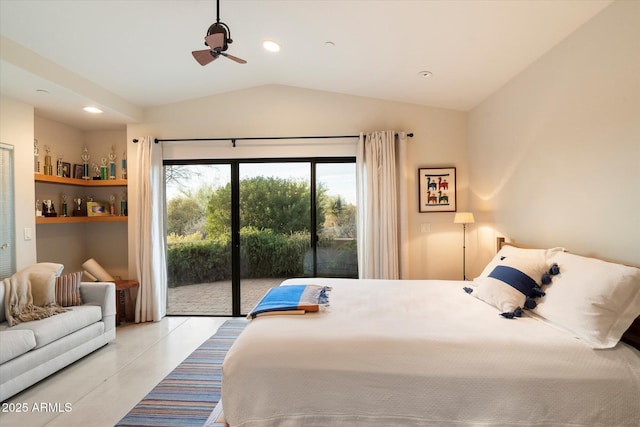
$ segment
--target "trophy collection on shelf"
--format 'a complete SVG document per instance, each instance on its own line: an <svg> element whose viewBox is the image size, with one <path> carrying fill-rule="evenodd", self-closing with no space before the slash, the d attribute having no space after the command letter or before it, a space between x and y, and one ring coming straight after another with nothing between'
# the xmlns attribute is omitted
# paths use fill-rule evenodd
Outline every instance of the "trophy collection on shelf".
<svg viewBox="0 0 640 427"><path fill-rule="evenodd" d="M45 145L44 167L42 172L44 175L64 177L88 180L113 180L117 179L117 158L115 146L111 146L111 151L105 156L100 159L100 166L96 163L90 164L91 155L89 153L87 146L84 146L81 155L82 164L74 164L74 168L71 170L71 164L63 161L64 154L58 153L56 157L55 174L52 160L51 149L49 145ZM40 174L40 151L38 139L34 139L34 172ZM124 151L121 161L121 179L127 180L127 166L126 151ZM91 178L90 173L92 167L96 175Z"/></svg>
<svg viewBox="0 0 640 427"><path fill-rule="evenodd" d="M109 196L109 202L94 201L94 197L91 194L84 197L76 196L72 198L74 206L70 216L68 211L67 194L61 194L61 201L62 211L60 215L62 217L111 216L128 216L127 209L126 191L123 191L120 202L120 212L116 213L116 201L117 197L114 193ZM43 201L37 200L35 213L37 217L57 217L58 215L55 209L54 200L48 199Z"/></svg>
<svg viewBox="0 0 640 427"><path fill-rule="evenodd" d="M42 173L45 175L88 180L117 180L116 161L117 157L115 146L111 146L111 151L105 156L100 159L100 165L94 163L90 164L91 156L86 144L83 148L80 156L82 163L73 165L73 170L70 163L63 162L64 157L62 153L56 155L55 175L52 161L51 146L44 145L45 156ZM70 196L64 193L60 194L61 217L112 216L127 216L127 190L122 193L119 212L117 212L116 194L110 194L108 202L94 201L92 195L82 196ZM36 200L35 211L36 217L58 217L53 200L49 198L44 200ZM40 149L38 139L34 139L34 170L36 174L40 174ZM127 162L125 150L121 159L121 180L127 180ZM69 197L73 204L72 211L69 210L67 201ZM89 175L92 168L95 176Z"/></svg>

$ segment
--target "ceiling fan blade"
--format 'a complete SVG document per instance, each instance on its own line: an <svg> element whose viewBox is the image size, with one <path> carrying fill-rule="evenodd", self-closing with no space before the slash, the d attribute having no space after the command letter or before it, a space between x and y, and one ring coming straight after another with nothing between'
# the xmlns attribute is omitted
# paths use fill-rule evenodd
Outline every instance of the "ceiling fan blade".
<svg viewBox="0 0 640 427"><path fill-rule="evenodd" d="M247 62L246 60L242 59L226 53L225 52L221 52L220 54L232 60L241 64L246 64Z"/></svg>
<svg viewBox="0 0 640 427"><path fill-rule="evenodd" d="M219 56L213 54L213 53L210 49L206 49L206 50L191 51L193 56L199 64L203 66L208 64L214 60Z"/></svg>
<svg viewBox="0 0 640 427"><path fill-rule="evenodd" d="M224 33L214 33L205 37L205 41L206 43L212 50L218 48L222 48L224 44L224 40L225 36Z"/></svg>

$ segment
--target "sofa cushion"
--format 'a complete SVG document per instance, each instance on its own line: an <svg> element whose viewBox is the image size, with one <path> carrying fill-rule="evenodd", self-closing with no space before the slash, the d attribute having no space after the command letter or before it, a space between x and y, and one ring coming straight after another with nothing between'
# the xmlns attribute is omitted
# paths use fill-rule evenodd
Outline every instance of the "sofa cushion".
<svg viewBox="0 0 640 427"><path fill-rule="evenodd" d="M78 272L65 274L57 277L55 285L55 299L57 304L62 306L62 307L77 306L82 304L80 291L79 288L81 282L82 272Z"/></svg>
<svg viewBox="0 0 640 427"><path fill-rule="evenodd" d="M0 340L2 344L0 347L0 364L4 363L27 352L32 349L35 348L36 344L34 333L30 330L4 330L0 332Z"/></svg>
<svg viewBox="0 0 640 427"><path fill-rule="evenodd" d="M91 324L100 321L102 317L101 306L84 305L71 307L67 312L43 319L21 323L12 327L11 330L32 330L35 337L36 343L36 348L42 347L60 338L70 334Z"/></svg>

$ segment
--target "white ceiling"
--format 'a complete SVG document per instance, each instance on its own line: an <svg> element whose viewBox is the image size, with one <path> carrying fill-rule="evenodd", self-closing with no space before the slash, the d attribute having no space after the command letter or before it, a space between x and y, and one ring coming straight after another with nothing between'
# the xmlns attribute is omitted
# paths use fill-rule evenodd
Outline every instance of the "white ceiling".
<svg viewBox="0 0 640 427"><path fill-rule="evenodd" d="M74 125L81 129L107 129L141 119L144 108L268 84L279 84L466 111L474 107L609 4L612 0L410 0L221 0L220 19L230 27L234 41L228 52L249 61L244 66L222 57L203 68L191 57L191 50L204 49L203 38L216 17L215 0L0 0L0 89L4 95L35 105L37 114ZM264 38L281 42L282 50L275 55L260 48ZM89 116L79 108L91 104L105 109L103 116ZM423 69L434 73L429 79L418 76Z"/></svg>

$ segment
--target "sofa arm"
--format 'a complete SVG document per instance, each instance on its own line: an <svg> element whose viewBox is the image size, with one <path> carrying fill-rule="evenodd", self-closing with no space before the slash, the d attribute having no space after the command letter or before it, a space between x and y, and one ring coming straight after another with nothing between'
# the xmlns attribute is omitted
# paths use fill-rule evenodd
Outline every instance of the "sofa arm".
<svg viewBox="0 0 640 427"><path fill-rule="evenodd" d="M105 331L115 328L116 310L115 284L111 282L82 282L80 285L80 291L83 304L93 305L97 305L101 306L102 314L102 320L105 324Z"/></svg>

